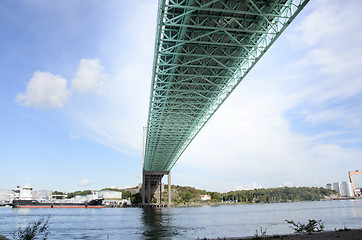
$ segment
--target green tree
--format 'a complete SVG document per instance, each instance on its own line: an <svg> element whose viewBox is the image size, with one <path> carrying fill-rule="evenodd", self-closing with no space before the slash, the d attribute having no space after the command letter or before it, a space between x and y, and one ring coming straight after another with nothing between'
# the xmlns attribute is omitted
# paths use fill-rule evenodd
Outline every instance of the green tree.
<svg viewBox="0 0 362 240"><path fill-rule="evenodd" d="M217 192L213 192L209 195L211 195L211 199L215 200L216 201L221 201L222 199L222 194L221 194Z"/></svg>
<svg viewBox="0 0 362 240"><path fill-rule="evenodd" d="M186 192L183 197L182 201L186 202L190 201L193 197L193 194L190 192Z"/></svg>
<svg viewBox="0 0 362 240"><path fill-rule="evenodd" d="M135 193L137 194L133 194L130 198L133 205L134 204L142 203L142 197L140 193Z"/></svg>
<svg viewBox="0 0 362 240"><path fill-rule="evenodd" d="M124 190L117 188L105 188L100 191L106 190L111 191L116 191L121 192Z"/></svg>
<svg viewBox="0 0 362 240"><path fill-rule="evenodd" d="M124 191L126 190L122 191L122 198L125 199L131 198L131 194L132 195L130 191Z"/></svg>
<svg viewBox="0 0 362 240"><path fill-rule="evenodd" d="M68 199L69 198L72 198L78 195L81 196L92 194L92 191L90 190L86 190L82 191L78 191L70 193L67 194Z"/></svg>
<svg viewBox="0 0 362 240"><path fill-rule="evenodd" d="M68 195L63 192L58 191L54 191L53 190L52 195ZM61 199L64 197L60 196L56 196L56 199Z"/></svg>
<svg viewBox="0 0 362 240"><path fill-rule="evenodd" d="M308 223L307 224L303 224L299 222L297 223L296 223L292 220L284 220L290 225L289 227L293 229L295 232L296 233L306 233L310 234L313 232L322 232L324 229L324 225L322 221L323 220L320 220L308 219Z"/></svg>

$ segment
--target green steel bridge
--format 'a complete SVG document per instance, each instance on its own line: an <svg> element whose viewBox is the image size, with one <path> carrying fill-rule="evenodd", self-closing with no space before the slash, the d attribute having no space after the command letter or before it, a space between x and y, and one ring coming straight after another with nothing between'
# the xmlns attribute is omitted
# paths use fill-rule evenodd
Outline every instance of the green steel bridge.
<svg viewBox="0 0 362 240"><path fill-rule="evenodd" d="M170 171L187 147L207 122L227 98L309 1L310 0L159 0L152 80L147 128L145 129L142 196L143 204L149 204L155 192L159 193L161 180L164 175L168 175L170 187ZM156 194L159 203L160 195Z"/></svg>

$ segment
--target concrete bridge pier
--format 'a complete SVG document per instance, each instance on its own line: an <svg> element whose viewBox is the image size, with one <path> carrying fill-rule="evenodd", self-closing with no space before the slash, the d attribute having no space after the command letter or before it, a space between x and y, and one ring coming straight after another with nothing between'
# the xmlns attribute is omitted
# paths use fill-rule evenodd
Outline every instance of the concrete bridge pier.
<svg viewBox="0 0 362 240"><path fill-rule="evenodd" d="M171 190L171 185L170 172L166 171L143 171L143 178L141 194L142 198L142 204L143 206L147 206L151 204L151 201L154 196L156 199L157 205L161 205L162 203L162 179L164 175L168 175L169 188L169 192L168 196L169 196L168 202L169 206L171 202L170 196Z"/></svg>

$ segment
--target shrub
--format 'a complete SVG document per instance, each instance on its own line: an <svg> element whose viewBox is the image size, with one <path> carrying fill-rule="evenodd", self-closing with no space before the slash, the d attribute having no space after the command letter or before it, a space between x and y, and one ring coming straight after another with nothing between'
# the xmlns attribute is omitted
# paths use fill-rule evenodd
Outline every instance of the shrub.
<svg viewBox="0 0 362 240"><path fill-rule="evenodd" d="M297 223L296 223L292 220L284 220L289 224L291 224L292 225L288 227L292 228L295 232L296 233L306 233L310 234L314 232L322 232L324 229L324 225L322 221L323 220L320 220L308 219L309 222L307 224L303 224L299 222Z"/></svg>
<svg viewBox="0 0 362 240"><path fill-rule="evenodd" d="M16 240L33 240L37 239L46 240L49 233L48 228L48 223L50 218L49 216L46 220L42 218L35 222L31 223L23 230L19 227L18 231L13 234L13 239Z"/></svg>
<svg viewBox="0 0 362 240"><path fill-rule="evenodd" d="M260 229L260 235L259 237L259 233L257 229L256 228L256 233L254 234L254 238L251 238L256 240L258 239L262 239L265 238L266 234L266 230L268 229L264 229L264 231L261 226Z"/></svg>

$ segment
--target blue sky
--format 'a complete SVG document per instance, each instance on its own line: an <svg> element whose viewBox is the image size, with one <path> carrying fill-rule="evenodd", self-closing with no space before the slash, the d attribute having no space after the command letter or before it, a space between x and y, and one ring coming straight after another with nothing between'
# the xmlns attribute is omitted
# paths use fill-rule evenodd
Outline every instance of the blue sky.
<svg viewBox="0 0 362 240"><path fill-rule="evenodd" d="M37 189L72 191L81 189L134 186L141 182L142 154L142 127L146 125L152 66L157 8L157 1L34 1L0 1L0 71L1 75L0 88L0 162L1 166L0 187L10 189L25 183L25 177ZM195 186L199 188L224 192L229 190L285 186L324 186L327 182L347 181L347 171L362 168L362 104L362 21L360 1L321 0L311 1L208 123L177 162L172 172L173 184ZM356 181L362 188L362 180L357 175Z"/></svg>

